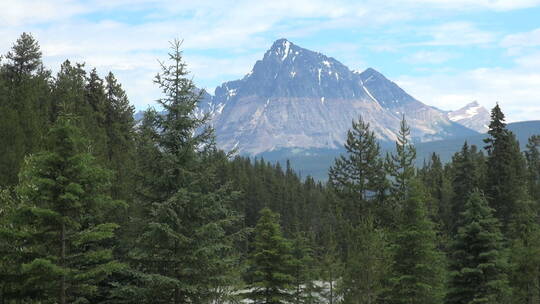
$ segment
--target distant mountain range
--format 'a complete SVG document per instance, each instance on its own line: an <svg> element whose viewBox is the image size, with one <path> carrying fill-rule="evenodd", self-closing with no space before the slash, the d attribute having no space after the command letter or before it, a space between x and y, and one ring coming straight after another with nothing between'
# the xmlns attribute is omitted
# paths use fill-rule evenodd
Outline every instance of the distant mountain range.
<svg viewBox="0 0 540 304"><path fill-rule="evenodd" d="M490 119L489 111L474 101L456 111L444 111L425 104L411 96L396 84L374 69L369 68L361 72L351 70L334 58L298 46L285 39L276 40L264 55L242 79L226 82L215 89L215 96L205 92L196 114L211 113L211 124L215 127L218 146L227 151L235 149L241 154L262 158L272 162L291 160L293 167L303 175L311 175L319 179L326 179L328 167L333 163L335 157L344 152L343 144L352 121L361 117L370 124L384 151L392 151L401 120L404 116L410 126L413 139L417 148L417 161L420 165L434 152L438 153L444 161L450 160L451 156L461 148L464 142L482 147ZM523 146L529 136L540 133L540 120L509 124L509 128L516 133ZM140 119L143 113L139 112L135 118Z"/></svg>
<svg viewBox="0 0 540 304"><path fill-rule="evenodd" d="M414 142L424 142L475 135L484 129L477 127L486 123L483 115L475 116L472 110L463 110L468 116L462 119L451 119L460 116L456 113L443 111L420 102L376 70L369 68L362 72L353 71L334 58L297 46L284 38L275 42L248 74L241 79L224 83L216 88L214 96L207 95L201 104L201 111L211 112L219 146L225 150L237 149L239 153L252 155L284 149L339 149L344 143L347 130L351 127L352 120L357 120L360 116L369 123L376 136L383 141L395 141L400 121L404 115L410 127Z"/></svg>
<svg viewBox="0 0 540 304"><path fill-rule="evenodd" d="M438 152L445 161L461 147L464 141L481 146L490 118L489 111L475 101L456 111L444 111L425 104L411 96L396 84L374 69L369 68L361 72L353 71L334 58L300 47L285 39L278 39L243 79L226 82L215 89L215 96L205 92L199 106L197 114L210 113L212 118L211 123L216 131L218 146L226 151L236 149L240 154L262 157L275 161L284 161L289 158L300 172L324 178L326 170L336 156L342 152L347 130L351 127L351 122L361 117L368 122L385 150L391 150L399 128L400 121L404 116L410 126L413 139L418 149L418 161L422 162L431 152ZM516 128L519 139L524 142L529 134L540 133L540 121L510 124L510 128ZM143 113L136 113L136 119L140 118Z"/></svg>
<svg viewBox="0 0 540 304"><path fill-rule="evenodd" d="M308 175L320 180L325 180L328 176L328 169L333 163L336 157L345 152L344 148L336 149L299 149L301 148L289 149L284 149L266 152L257 155L258 158L263 158L267 161L284 163L289 159L294 169L304 177ZM460 138L454 138L437 141L419 143L415 144L417 152L417 166L421 166L430 159L432 153L437 153L441 158L443 162L447 162L451 160L452 155L461 150L462 146L466 142L470 145L475 145L482 150L485 145L483 139L487 137L487 134L479 134ZM540 120L535 121L530 121L509 123L508 127L516 136L522 149L525 149L529 137L540 134ZM387 152L393 152L395 145L392 143L382 141L380 142L383 153Z"/></svg>
<svg viewBox="0 0 540 304"><path fill-rule="evenodd" d="M490 114L488 110L478 104L479 103L475 101L468 104L464 107L455 111L448 112L448 117L450 120L460 124L476 131L480 133L484 133L488 131L488 127L490 120Z"/></svg>

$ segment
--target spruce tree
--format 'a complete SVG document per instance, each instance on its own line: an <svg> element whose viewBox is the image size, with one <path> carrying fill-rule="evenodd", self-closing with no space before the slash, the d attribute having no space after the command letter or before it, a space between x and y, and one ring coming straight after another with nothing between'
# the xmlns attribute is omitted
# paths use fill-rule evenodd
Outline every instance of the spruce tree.
<svg viewBox="0 0 540 304"><path fill-rule="evenodd" d="M92 152L100 161L104 165L108 166L107 159L107 148L108 142L105 121L106 109L105 111L106 102L105 87L103 81L99 76L95 68L90 71L86 79L84 91L85 93L85 102L87 106L88 113L84 120L84 127L89 128L88 137L92 142Z"/></svg>
<svg viewBox="0 0 540 304"><path fill-rule="evenodd" d="M104 123L107 134L107 149L106 154L108 166L115 172L114 181L112 188L112 193L113 198L127 199L132 197L133 172L135 165L133 159L135 153L134 136L135 138L134 130L135 122L133 117L134 109L130 104L127 95L119 82L118 82L113 73L109 73L105 78L105 119Z"/></svg>
<svg viewBox="0 0 540 304"><path fill-rule="evenodd" d="M315 304L317 299L315 294L318 290L318 286L316 286L315 280L317 279L314 254L310 238L305 233L297 232L292 241L291 252L293 259L291 270L292 271L294 292L293 293L293 302L296 304L302 304L306 303Z"/></svg>
<svg viewBox="0 0 540 304"><path fill-rule="evenodd" d="M342 283L339 282L342 276L343 264L341 260L338 244L335 236L335 232L327 229L324 234L322 244L318 250L319 254L318 265L319 263L319 272L323 287L320 293L321 297L327 304L336 304L340 298L337 286L338 286Z"/></svg>
<svg viewBox="0 0 540 304"><path fill-rule="evenodd" d="M425 202L426 196L419 181L412 180L408 182L409 189L406 199L403 204L400 222L392 242L393 246L392 252L393 262L389 281L390 287L387 297L388 303L407 303L430 304L441 303L444 296L443 284L444 276L444 262L442 254L437 250L437 238L434 225L428 217Z"/></svg>
<svg viewBox="0 0 540 304"><path fill-rule="evenodd" d="M471 193L462 213L462 220L455 240L451 248L451 276L447 298L447 303L452 304L487 303L508 303L510 290L506 273L508 267L503 246L503 236L500 230L500 224L493 214L493 209L489 207L487 202L481 192L476 190Z"/></svg>
<svg viewBox="0 0 540 304"><path fill-rule="evenodd" d="M234 268L237 264L237 256L233 244L244 233L237 228L241 217L231 209L232 202L237 199L237 192L232 190L229 185L220 184L215 176L217 152L213 140L213 131L205 125L208 116L198 117L194 113L202 93L196 90L194 84L187 76L186 65L183 61L179 41L174 41L168 62L162 62L162 71L155 77L155 82L163 92L163 97L158 101L165 111L162 116L149 111L143 121L141 152L150 157L140 160L139 166L148 169L139 181L138 205L142 210L134 226L143 228L134 234L140 235L135 242L135 248L129 254L140 274L140 287L131 289L144 303L204 303L221 296L217 291L220 287L227 287L235 273Z"/></svg>
<svg viewBox="0 0 540 304"><path fill-rule="evenodd" d="M20 266L24 260L20 250L25 244L24 235L15 229L14 222L14 216L18 206L16 197L11 189L0 189L0 303L10 303L13 301L23 299L23 290L24 278L21 273Z"/></svg>
<svg viewBox="0 0 540 304"><path fill-rule="evenodd" d="M36 40L29 34L23 33L7 54L0 69L0 112L2 116L0 123L0 137L2 141L0 148L0 173L0 184L7 185L13 185L17 183L17 176L25 156L39 150L42 143L42 139L49 127L48 114L50 110L50 98L49 91L50 73L42 65L40 48Z"/></svg>
<svg viewBox="0 0 540 304"><path fill-rule="evenodd" d="M525 152L525 157L527 162L528 174L528 185L529 193L532 199L536 202L537 208L540 208L540 135L534 135L529 138L527 146L527 150Z"/></svg>
<svg viewBox="0 0 540 304"><path fill-rule="evenodd" d="M94 158L84 150L89 148L84 143L79 131L74 125L72 117L62 115L51 129L48 138L48 149L29 158L20 174L20 182L17 189L21 202L14 217L15 228L25 240L24 244L20 249L20 255L25 258L19 269L24 278L23 293L24 297L50 303L54 299L60 304L71 303L96 302L104 299L107 288L102 288L101 284L113 273L124 267L113 259L112 250L114 234L119 225L107 221L108 213L117 207L107 194L108 180L108 172L96 165Z"/></svg>
<svg viewBox="0 0 540 304"><path fill-rule="evenodd" d="M391 188L390 186L391 199L397 204L403 203L407 198L407 193L411 182L415 175L415 167L414 167L416 156L416 150L411 141L410 127L406 123L405 117L404 116L400 124L400 128L396 143L396 152L389 157L387 156L386 160L387 170L391 178Z"/></svg>
<svg viewBox="0 0 540 304"><path fill-rule="evenodd" d="M451 205L452 191L451 182L439 156L435 153L433 153L429 162L419 173L424 184L430 195L433 200L433 204L428 206L430 217L448 231L451 215Z"/></svg>
<svg viewBox="0 0 540 304"><path fill-rule="evenodd" d="M525 161L520 149L519 145L513 133L506 128L504 115L497 104L492 110L491 115L491 121L488 132L489 137L484 140L486 144L485 148L488 152L487 169L486 194L491 207L495 210L496 217L500 219L503 225L503 231L506 231L512 219L519 211L527 200L526 185L527 185L526 176Z"/></svg>
<svg viewBox="0 0 540 304"><path fill-rule="evenodd" d="M468 143L465 142L460 152L456 153L453 157L451 170L452 174L452 186L454 195L452 199L451 210L450 228L453 233L457 232L457 228L465 205L471 192L474 190L483 188L483 184L485 167L484 166L485 160L482 153L477 151L475 146L469 147Z"/></svg>
<svg viewBox="0 0 540 304"><path fill-rule="evenodd" d="M247 298L255 303L268 304L274 304L289 303L292 299L291 295L294 281L293 272L294 257L292 255L291 243L283 237L279 221L279 215L267 208L260 210L260 218L254 230L254 240L252 245L253 249L249 261L249 280L248 287L250 291L246 295Z"/></svg>
<svg viewBox="0 0 540 304"><path fill-rule="evenodd" d="M344 303L357 304L370 304L377 303L382 300L382 295L386 289L386 280L389 273L389 267L391 260L386 233L380 228L376 228L373 219L368 217L364 219L352 232L352 243L349 247L344 273L340 288Z"/></svg>

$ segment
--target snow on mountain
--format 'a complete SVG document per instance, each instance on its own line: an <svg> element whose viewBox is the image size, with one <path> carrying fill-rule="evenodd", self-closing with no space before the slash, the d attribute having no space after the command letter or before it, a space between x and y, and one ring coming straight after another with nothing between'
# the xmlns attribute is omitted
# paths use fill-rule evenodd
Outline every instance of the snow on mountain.
<svg viewBox="0 0 540 304"><path fill-rule="evenodd" d="M218 145L226 151L235 147L242 153L254 154L284 148L341 148L352 120L356 120L361 116L368 122L378 138L385 140L395 140L399 127L399 123L404 114L409 124L414 140L421 142L474 134L475 132L450 120L445 112L426 105L415 99L380 73L370 68L362 72L354 72L337 60L319 53L302 48L285 39L278 39L264 55L262 59L256 62L252 70L241 79L224 83L215 89L215 95L211 99L205 98L202 110L212 113L212 123L216 131Z"/></svg>
<svg viewBox="0 0 540 304"><path fill-rule="evenodd" d="M448 118L452 121L456 122L469 128L481 133L487 132L490 119L490 114L488 110L474 101L459 109L455 111L448 112Z"/></svg>

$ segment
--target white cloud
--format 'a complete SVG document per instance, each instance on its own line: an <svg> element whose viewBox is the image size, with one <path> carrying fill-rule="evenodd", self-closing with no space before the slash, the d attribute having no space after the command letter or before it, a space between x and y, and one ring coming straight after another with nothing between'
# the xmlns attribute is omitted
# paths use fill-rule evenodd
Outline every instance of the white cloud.
<svg viewBox="0 0 540 304"><path fill-rule="evenodd" d="M540 85L540 72L527 70L521 67L507 69L499 68L483 68L447 74L437 74L419 77L405 76L399 77L396 82L412 95L426 103L447 110L455 110L472 101L476 100L487 108L493 107L495 103L499 102L509 121L517 121L538 119L540 115L540 97L537 92Z"/></svg>
<svg viewBox="0 0 540 304"><path fill-rule="evenodd" d="M540 28L527 32L517 33L508 35L503 38L500 44L502 47L507 48L509 55L520 55L526 50L531 48L535 48L540 46Z"/></svg>
<svg viewBox="0 0 540 304"><path fill-rule="evenodd" d="M437 51L428 51L424 50L416 52L409 56L406 56L403 60L406 62L414 64L434 64L432 65L444 63L450 60L460 57L460 55L456 53L451 52Z"/></svg>
<svg viewBox="0 0 540 304"><path fill-rule="evenodd" d="M497 11L506 11L527 8L536 6L540 4L540 0L405 0L399 1L398 2L422 6L428 5L434 7L438 7L444 9L448 9L461 10L465 11L470 10L487 9Z"/></svg>
<svg viewBox="0 0 540 304"><path fill-rule="evenodd" d="M435 26L417 29L420 35L424 34L431 37L431 40L419 43L417 45L438 46L460 46L483 45L489 44L495 41L497 37L495 33L478 29L472 22L457 21L459 22L453 22L445 23Z"/></svg>
<svg viewBox="0 0 540 304"><path fill-rule="evenodd" d="M276 0L272 1L182 0L100 0L94 1L72 0L19 0L0 2L0 52L5 53L20 33L26 30L34 33L41 44L47 65L54 69L66 58L86 62L103 73L113 70L124 85L131 99L139 108L152 102L159 93L152 84L152 78L158 70L157 59L165 59L169 39L184 38L187 63L197 83L205 84L240 77L247 72L275 38L306 37L326 30L368 28L382 35L365 38L366 44L359 47L349 44L320 46L319 50L344 62L353 68L366 66L361 52L366 49L386 52L421 45L423 49L405 59L412 63L439 64L460 56L452 51L439 52L428 49L432 46L489 46L498 40L498 34L483 30L470 22L449 22L434 26L402 25L408 21L422 19L437 22L436 17L477 10L495 10L500 11L525 8L540 4L540 0L400 0L376 1ZM475 99L493 102L499 89L490 87L499 77L489 77L478 70L451 75L420 78L415 85L412 78L402 78L419 97L436 98L433 103L451 106L457 100L465 102ZM500 46L510 48L538 46L539 29L532 32L506 36ZM536 85L534 71L526 70L531 79L524 76L521 84L512 78L508 81L515 86L500 85L525 100L533 100L525 85ZM538 66L540 55L530 53L514 59L522 71L526 66ZM425 42L411 43L392 39L400 34L423 38ZM512 77L510 70L491 69L490 71ZM511 96L502 95L501 101ZM474 86L480 87L476 93Z"/></svg>

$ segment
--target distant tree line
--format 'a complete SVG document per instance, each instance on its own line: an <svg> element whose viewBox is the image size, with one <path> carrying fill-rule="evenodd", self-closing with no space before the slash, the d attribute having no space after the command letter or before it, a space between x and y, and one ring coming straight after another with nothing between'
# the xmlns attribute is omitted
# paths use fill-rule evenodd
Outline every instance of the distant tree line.
<svg viewBox="0 0 540 304"><path fill-rule="evenodd" d="M137 123L125 91L112 73L102 79L95 69L87 71L84 64L65 61L56 76L43 66L40 46L30 34L23 33L0 63L0 303L236 303L240 302L314 304L318 303L405 304L540 303L540 136L530 137L526 150L521 152L515 136L506 127L504 115L498 105L492 111L485 147L468 146L467 142L447 165L434 153L421 169L415 167L416 151L404 116L394 153L383 155L374 133L361 117L353 122L345 143L346 153L335 160L326 183L296 174L289 164L272 164L263 160L237 156L218 150L208 116L194 115L203 93L195 88L182 57L181 44L174 40L168 57L154 81L162 93L158 102L164 114L150 108Z"/></svg>

